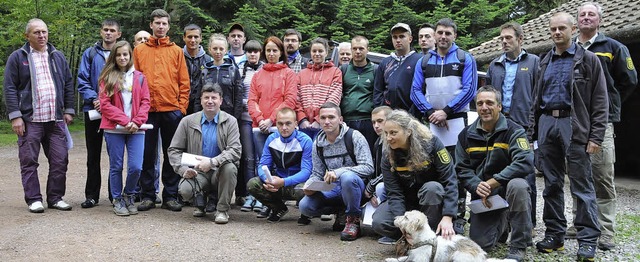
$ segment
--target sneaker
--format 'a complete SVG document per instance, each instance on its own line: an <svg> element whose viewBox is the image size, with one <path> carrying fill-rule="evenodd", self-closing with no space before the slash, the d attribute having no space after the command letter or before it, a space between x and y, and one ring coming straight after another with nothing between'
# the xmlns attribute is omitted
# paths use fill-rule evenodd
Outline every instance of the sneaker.
<svg viewBox="0 0 640 262"><path fill-rule="evenodd" d="M136 215L138 214L138 210L134 203L135 199L135 196L131 195L125 195L123 201L124 199L126 207L128 210L130 215Z"/></svg>
<svg viewBox="0 0 640 262"><path fill-rule="evenodd" d="M204 217L205 215L205 211L203 209L197 208L193 211L193 216L196 217Z"/></svg>
<svg viewBox="0 0 640 262"><path fill-rule="evenodd" d="M118 216L129 216L130 214L126 206L126 205L125 201L121 198L117 198L119 199L114 199L113 204L113 209L114 213Z"/></svg>
<svg viewBox="0 0 640 262"><path fill-rule="evenodd" d="M209 199L207 202L206 206L204 211L207 213L212 213L216 212L217 204L217 200L213 199Z"/></svg>
<svg viewBox="0 0 640 262"><path fill-rule="evenodd" d="M574 226L570 226L572 227L567 228L565 236L565 239L576 239L577 235L577 230Z"/></svg>
<svg viewBox="0 0 640 262"><path fill-rule="evenodd" d="M345 211L339 211L337 215L336 213L334 224L332 225L332 229L335 233L336 232L342 231L346 224L346 216L344 212Z"/></svg>
<svg viewBox="0 0 640 262"><path fill-rule="evenodd" d="M343 241L351 241L355 240L359 237L360 233L360 220L359 216L347 216L346 219L346 223L344 228L340 234L340 239Z"/></svg>
<svg viewBox="0 0 640 262"><path fill-rule="evenodd" d="M287 207L286 206L282 209L276 210L274 209L271 213L267 219L268 222L273 222L271 223L279 222L289 211Z"/></svg>
<svg viewBox="0 0 640 262"><path fill-rule="evenodd" d="M320 220L323 221L331 221L333 219L334 215L332 214L324 214L320 216Z"/></svg>
<svg viewBox="0 0 640 262"><path fill-rule="evenodd" d="M147 211L156 207L156 205L153 200L145 199L137 207L139 211Z"/></svg>
<svg viewBox="0 0 640 262"><path fill-rule="evenodd" d="M615 240L613 236L607 235L601 235L598 241L598 248L604 251L606 251L611 250L615 248Z"/></svg>
<svg viewBox="0 0 640 262"><path fill-rule="evenodd" d="M579 244L579 246L577 254L577 261L588 261L590 262L595 260L595 257L596 247L591 245L583 244Z"/></svg>
<svg viewBox="0 0 640 262"><path fill-rule="evenodd" d="M91 208L97 205L97 202L93 199L89 199L91 198L87 199L82 203L81 202L81 207L84 208Z"/></svg>
<svg viewBox="0 0 640 262"><path fill-rule="evenodd" d="M217 211L215 215L214 223L215 222L217 224L224 224L228 223L229 219L229 217L226 211Z"/></svg>
<svg viewBox="0 0 640 262"><path fill-rule="evenodd" d="M60 200L59 201L53 204L49 204L49 206L47 207L51 208L58 209L56 210L68 211L72 210L72 206L65 202L66 201Z"/></svg>
<svg viewBox="0 0 640 262"><path fill-rule="evenodd" d="M396 240L392 238L384 236L380 238L379 238L377 242L380 244L387 245L394 245L396 242Z"/></svg>
<svg viewBox="0 0 640 262"><path fill-rule="evenodd" d="M255 202L253 206L253 210L254 212L258 212L262 211L264 205L259 201L257 200L255 200Z"/></svg>
<svg viewBox="0 0 640 262"><path fill-rule="evenodd" d="M44 207L41 201L37 201L32 203L28 206L29 208L29 212L34 213L43 213L44 211Z"/></svg>
<svg viewBox="0 0 640 262"><path fill-rule="evenodd" d="M526 248L522 248L510 247L509 251L505 258L506 259L510 259L519 262L523 261L526 255Z"/></svg>
<svg viewBox="0 0 640 262"><path fill-rule="evenodd" d="M182 205L177 202L177 200L168 200L170 201L165 201L161 206L162 209L167 209L176 212L180 212L182 209Z"/></svg>
<svg viewBox="0 0 640 262"><path fill-rule="evenodd" d="M253 207L256 201L251 195L248 195L245 199L245 201L241 208L240 207L240 211L245 212L249 212L253 210Z"/></svg>
<svg viewBox="0 0 640 262"><path fill-rule="evenodd" d="M263 206L262 210L258 213L256 217L259 218L265 218L269 216L271 212L271 209L269 207L265 206Z"/></svg>
<svg viewBox="0 0 640 262"><path fill-rule="evenodd" d="M564 249L564 245L563 241L556 237L550 236L545 236L545 238L536 244L536 247L539 252L544 253L550 253L554 251L563 251Z"/></svg>
<svg viewBox="0 0 640 262"><path fill-rule="evenodd" d="M301 214L297 221L297 223L300 227L301 226L309 225L311 222L310 218L306 216Z"/></svg>

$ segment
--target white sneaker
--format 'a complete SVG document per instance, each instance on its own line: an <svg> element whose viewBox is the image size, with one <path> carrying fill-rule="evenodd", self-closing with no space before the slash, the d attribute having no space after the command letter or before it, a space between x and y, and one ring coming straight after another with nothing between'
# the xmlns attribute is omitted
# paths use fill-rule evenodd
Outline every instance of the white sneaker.
<svg viewBox="0 0 640 262"><path fill-rule="evenodd" d="M66 201L61 200L52 205L49 205L49 208L52 208L64 211L68 211L72 209L72 206L65 202Z"/></svg>
<svg viewBox="0 0 640 262"><path fill-rule="evenodd" d="M32 213L43 213L44 211L44 207L41 201L36 201L29 205L29 211Z"/></svg>
<svg viewBox="0 0 640 262"><path fill-rule="evenodd" d="M228 223L229 219L227 212L223 211L217 211L215 217L214 222L217 224L224 224Z"/></svg>

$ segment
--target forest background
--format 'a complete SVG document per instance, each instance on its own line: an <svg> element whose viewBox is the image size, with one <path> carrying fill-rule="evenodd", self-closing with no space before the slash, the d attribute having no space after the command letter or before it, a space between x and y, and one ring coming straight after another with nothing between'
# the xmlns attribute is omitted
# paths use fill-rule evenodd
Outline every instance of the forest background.
<svg viewBox="0 0 640 262"><path fill-rule="evenodd" d="M464 49L470 49L498 35L500 25L509 21L525 22L561 5L567 0L377 0L227 0L210 1L206 0L105 0L101 1L81 0L62 1L58 0L0 0L0 86L2 82L5 63L11 52L23 45L26 41L24 34L27 20L36 17L43 19L49 27L49 41L65 54L75 78L82 52L101 38L99 34L101 22L105 19L113 19L121 23L122 39L132 42L134 33L140 30L151 31L149 27L151 11L158 8L166 9L171 15L171 28L169 35L176 44L183 47L182 30L188 24L197 24L203 28L203 47L211 33L226 33L231 24L240 22L245 28L247 40L254 39L260 41L271 35L280 37L286 28L295 28L302 33L303 39L301 47L307 46L308 42L317 37L324 37L338 42L347 41L355 35L362 35L370 39L369 50L388 54L393 48L388 31L396 22L404 22L414 28L425 22L434 23L445 17L453 18L458 27L457 44ZM4 101L0 105L0 119L6 119L5 106ZM417 48L417 30L413 30L414 44Z"/></svg>

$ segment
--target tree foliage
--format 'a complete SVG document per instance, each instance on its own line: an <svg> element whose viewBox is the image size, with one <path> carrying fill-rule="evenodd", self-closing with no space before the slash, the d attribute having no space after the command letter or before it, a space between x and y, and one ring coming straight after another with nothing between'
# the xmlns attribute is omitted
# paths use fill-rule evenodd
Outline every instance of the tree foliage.
<svg viewBox="0 0 640 262"><path fill-rule="evenodd" d="M245 27L247 38L261 41L271 35L281 37L286 28L295 28L303 34L303 48L314 37L323 37L337 41L347 41L355 35L363 35L370 40L370 50L387 53L393 50L388 30L397 22L404 22L415 28L425 22L435 23L439 18L450 17L458 24L458 36L456 43L467 50L497 35L499 26L508 21L524 22L562 4L567 0L331 0L220 0L216 1L200 0L65 0L0 0L0 44L0 67L4 66L6 59L12 51L24 44L25 40L24 34L26 23L29 19L36 17L43 19L49 26L49 41L64 53L69 60L73 72L75 73L82 51L100 39L99 31L102 20L109 18L120 21L123 39L131 41L135 33L140 30L150 31L150 14L153 9L163 8L171 14L171 29L168 36L179 45L183 45L182 28L188 24L194 23L202 27L205 43L211 33L225 33L232 23L240 23ZM413 30L414 43L417 47L417 30Z"/></svg>

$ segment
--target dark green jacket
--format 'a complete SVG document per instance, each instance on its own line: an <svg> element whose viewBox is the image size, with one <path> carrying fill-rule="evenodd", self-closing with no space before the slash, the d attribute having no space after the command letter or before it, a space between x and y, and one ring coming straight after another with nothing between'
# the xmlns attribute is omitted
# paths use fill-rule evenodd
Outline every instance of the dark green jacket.
<svg viewBox="0 0 640 262"><path fill-rule="evenodd" d="M349 63L343 73L342 98L340 105L344 119L344 121L363 120L371 118L371 112L374 108L373 99L373 94L375 74L375 70L376 66L367 59L368 63L360 74L354 67L353 62ZM341 70L345 69L341 66Z"/></svg>
<svg viewBox="0 0 640 262"><path fill-rule="evenodd" d="M520 125L511 120L507 119L500 113L494 132L490 134L481 129L480 118L460 132L455 152L456 170L460 184L471 193L472 199L479 199L475 192L479 183L494 178L500 183L501 187L493 191L491 195L498 194L505 198L507 182L515 178L522 178L534 172L534 167L533 163L534 155L524 130Z"/></svg>

